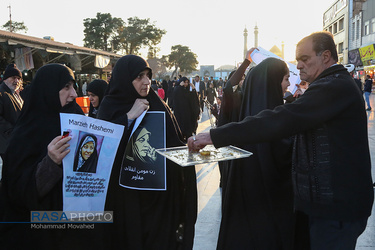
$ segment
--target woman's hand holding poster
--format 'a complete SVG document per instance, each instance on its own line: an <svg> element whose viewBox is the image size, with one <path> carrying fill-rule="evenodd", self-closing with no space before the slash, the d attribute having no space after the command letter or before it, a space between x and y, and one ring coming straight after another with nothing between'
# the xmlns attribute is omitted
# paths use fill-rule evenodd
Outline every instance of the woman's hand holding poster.
<svg viewBox="0 0 375 250"><path fill-rule="evenodd" d="M62 134L67 131L72 138L69 143L70 145L70 152L63 160L63 207L64 211L104 211L107 190L113 164L118 147L124 131L124 126L81 115L71 114L60 114Z"/></svg>

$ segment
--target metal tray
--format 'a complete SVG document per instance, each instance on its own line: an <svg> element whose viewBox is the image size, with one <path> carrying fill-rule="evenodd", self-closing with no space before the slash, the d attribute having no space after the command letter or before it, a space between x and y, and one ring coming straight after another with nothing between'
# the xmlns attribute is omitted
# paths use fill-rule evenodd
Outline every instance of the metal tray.
<svg viewBox="0 0 375 250"><path fill-rule="evenodd" d="M187 146L176 147L168 148L156 149L156 152L176 163L184 167L193 165L213 162L230 160L235 159L244 158L248 157L252 155L252 153L242 149L233 146L229 146L216 149L213 145L207 145L206 147L200 150L200 152L194 153L189 153ZM211 155L205 156L200 153L203 151L209 151Z"/></svg>

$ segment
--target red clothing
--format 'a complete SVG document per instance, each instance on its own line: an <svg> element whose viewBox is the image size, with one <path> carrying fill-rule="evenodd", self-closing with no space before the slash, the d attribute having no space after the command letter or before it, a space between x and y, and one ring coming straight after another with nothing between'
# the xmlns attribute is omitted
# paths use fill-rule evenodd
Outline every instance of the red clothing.
<svg viewBox="0 0 375 250"><path fill-rule="evenodd" d="M165 95L164 89L160 88L158 88L158 94L161 99L164 99Z"/></svg>

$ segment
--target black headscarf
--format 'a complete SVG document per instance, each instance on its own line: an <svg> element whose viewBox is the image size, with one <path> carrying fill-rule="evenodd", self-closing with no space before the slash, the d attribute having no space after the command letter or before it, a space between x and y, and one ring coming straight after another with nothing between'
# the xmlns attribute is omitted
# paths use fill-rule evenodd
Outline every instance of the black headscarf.
<svg viewBox="0 0 375 250"><path fill-rule="evenodd" d="M91 92L97 96L98 96L99 100L99 104L98 107L94 108L90 102L89 116L95 118L96 116L96 114L94 114L94 111L96 111L99 109L101 101L102 101L106 91L108 85L107 82L101 79L95 79L95 80L88 84L87 89L88 92Z"/></svg>
<svg viewBox="0 0 375 250"><path fill-rule="evenodd" d="M97 148L97 138L94 134L88 134L82 137L78 147L75 155L73 167L73 171L81 172L96 173L98 157ZM85 160L82 155L82 149L87 142L92 142L94 147L94 149L92 153L89 158Z"/></svg>
<svg viewBox="0 0 375 250"><path fill-rule="evenodd" d="M254 153L251 157L233 161L230 166L225 197L223 205L222 219L218 243L218 249L240 249L245 248L292 249L293 209L293 196L291 178L291 139L286 139L267 143L244 145L240 147ZM271 109L283 104L283 96L281 84L283 78L288 72L287 65L281 60L274 58L269 58L264 60L248 73L243 84L243 97L240 112L240 120L247 116L255 115L265 109Z"/></svg>
<svg viewBox="0 0 375 250"><path fill-rule="evenodd" d="M140 73L146 69L150 69L150 80L152 76L152 71L147 62L142 58L138 56L132 55L128 55L119 59L114 68L112 74L111 80L108 86L106 91L106 95L103 99L97 117L100 117L100 119L112 121L114 117L122 116L128 112L132 107L136 99L141 98L145 98L140 96L133 86L132 82Z"/></svg>
<svg viewBox="0 0 375 250"><path fill-rule="evenodd" d="M284 76L288 73L288 69L286 63L281 60L274 58L267 58L260 63L251 71L247 74L242 87L243 99L240 114L240 120L243 120L247 116L256 114L265 109L272 109L275 107L283 104L283 94L281 84Z"/></svg>
<svg viewBox="0 0 375 250"><path fill-rule="evenodd" d="M141 191L124 188L119 185L119 177L126 146L129 138L130 130L126 130L118 148L111 174L108 190L105 211L114 211L115 220L113 225L108 225L109 229L106 232L114 248L139 249L176 249L179 244L176 239L176 233L179 223L185 223L184 239L181 243L188 249L192 248L197 205L195 171L194 167L183 168L168 160L166 165L167 175L167 191ZM164 111L166 128L166 147L172 147L185 145L181 142L182 136L174 116L169 108L154 91L150 90L146 97L141 97L135 89L132 83L140 73L146 69L150 69L149 77L151 80L151 70L148 64L143 58L133 55L128 55L121 58L115 65L106 95L101 104L97 117L109 121L127 126L127 118L126 114L132 107L137 98L146 98L149 103L149 111Z"/></svg>

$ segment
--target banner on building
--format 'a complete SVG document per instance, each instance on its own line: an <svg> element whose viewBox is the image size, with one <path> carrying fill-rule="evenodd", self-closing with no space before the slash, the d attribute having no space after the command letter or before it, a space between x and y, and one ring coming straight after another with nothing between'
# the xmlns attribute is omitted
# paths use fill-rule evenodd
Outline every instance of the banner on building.
<svg viewBox="0 0 375 250"><path fill-rule="evenodd" d="M362 66L363 64L362 62L360 53L358 49L356 49L349 51L348 55L349 63L350 64L352 64L356 66L356 67L358 66Z"/></svg>

